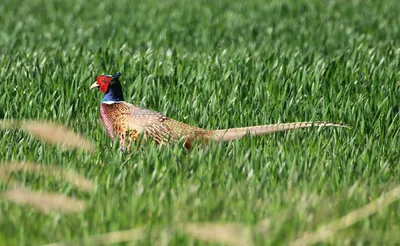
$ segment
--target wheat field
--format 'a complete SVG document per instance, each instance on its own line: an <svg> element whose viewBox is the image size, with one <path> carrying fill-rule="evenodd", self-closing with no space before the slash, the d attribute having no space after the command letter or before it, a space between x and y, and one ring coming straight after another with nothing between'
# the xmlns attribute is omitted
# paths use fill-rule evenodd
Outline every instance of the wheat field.
<svg viewBox="0 0 400 246"><path fill-rule="evenodd" d="M37 0L25 1L3 0L0 7L0 245L309 245L316 244L326 245L400 244L400 55L400 1L289 0L209 1L170 0L130 1ZM190 152L182 148L182 142L161 146L150 142L129 153L120 153L118 143L110 140L102 126L99 114L100 92L88 90L98 74L122 72L121 81L127 101L192 125L212 129L301 121L327 121L348 124L351 128L310 128L195 147Z"/></svg>

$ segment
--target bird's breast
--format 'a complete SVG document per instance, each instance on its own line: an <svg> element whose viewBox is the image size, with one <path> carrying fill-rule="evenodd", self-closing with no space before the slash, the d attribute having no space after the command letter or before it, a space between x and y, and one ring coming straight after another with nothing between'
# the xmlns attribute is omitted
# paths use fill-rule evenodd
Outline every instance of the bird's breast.
<svg viewBox="0 0 400 246"><path fill-rule="evenodd" d="M108 135L112 138L114 137L114 134L119 134L119 131L121 131L123 127L123 122L121 119L121 110L120 112L118 103L110 104L106 103L102 103L100 106L100 114L103 124L107 131Z"/></svg>

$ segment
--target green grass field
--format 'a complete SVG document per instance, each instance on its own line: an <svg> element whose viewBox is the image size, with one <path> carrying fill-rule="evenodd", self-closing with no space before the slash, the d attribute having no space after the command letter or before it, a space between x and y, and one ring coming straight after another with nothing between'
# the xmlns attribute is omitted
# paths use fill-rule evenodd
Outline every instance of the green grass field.
<svg viewBox="0 0 400 246"><path fill-rule="evenodd" d="M188 1L159 0L145 1L46 1L42 0L18 1L5 0L0 3L0 119L30 119L52 121L65 125L94 142L95 151L66 150L39 140L23 131L0 130L0 171L8 162L31 161L46 167L51 165L83 175L97 185L96 192L85 192L59 177L19 171L11 172L11 178L0 180L0 193L12 189L17 184L33 191L56 193L84 201L87 208L83 211L69 213L57 210L45 213L31 205L23 205L0 196L0 245L37 245L73 241L72 245L82 244L93 245L110 242L103 238L90 242L93 236L130 229L140 230L120 245L195 245L224 244L285 245L339 220L353 211L370 204L378 213L362 216L352 225L337 225L331 236L322 240L322 244L400 244L400 202L373 204L376 199L390 199L389 192L400 184L400 27L400 1L344 1L289 1ZM112 74L120 70L126 101L163 113L172 118L197 126L213 129L297 121L329 121L349 124L352 128L312 128L216 144L185 151L181 143L160 147L151 142L130 154L120 154L118 145L109 139L100 121L99 108L102 94L88 88L100 73Z"/></svg>

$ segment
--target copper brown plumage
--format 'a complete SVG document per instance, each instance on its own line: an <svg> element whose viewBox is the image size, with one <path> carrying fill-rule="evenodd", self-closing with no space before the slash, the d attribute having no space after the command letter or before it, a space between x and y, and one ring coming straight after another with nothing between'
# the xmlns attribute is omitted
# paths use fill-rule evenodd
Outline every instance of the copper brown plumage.
<svg viewBox="0 0 400 246"><path fill-rule="evenodd" d="M124 101L121 85L119 79L121 73L117 73L113 76L107 75L102 75L98 76L96 81L92 84L91 88L99 88L105 95L100 106L100 113L102 121L110 137L113 139L118 135L120 142L120 148L123 150L130 147L131 142L138 139L139 135L143 133L143 139L145 142L148 138L152 138L157 144L164 144L173 141L177 141L183 138L185 143L185 148L190 148L194 140L201 140L206 142L210 140L215 141L227 141L241 138L247 134L254 136L268 134L281 131L316 126L331 126L348 127L344 125L327 122L298 122L235 128L220 130L208 130L192 126L169 118L162 114L130 104Z"/></svg>
<svg viewBox="0 0 400 246"><path fill-rule="evenodd" d="M207 131L200 128L194 127L169 118L164 115L147 109L141 108L122 101L110 104L102 103L100 107L100 112L102 121L110 137L113 139L115 135L119 135L121 149L125 149L125 143L128 142L128 147L129 149L130 142L137 139L142 132L143 135L143 139L152 138L157 144L164 144L172 140L176 141L182 138L186 139L185 144L189 148L192 140L197 138L201 135L207 133Z"/></svg>

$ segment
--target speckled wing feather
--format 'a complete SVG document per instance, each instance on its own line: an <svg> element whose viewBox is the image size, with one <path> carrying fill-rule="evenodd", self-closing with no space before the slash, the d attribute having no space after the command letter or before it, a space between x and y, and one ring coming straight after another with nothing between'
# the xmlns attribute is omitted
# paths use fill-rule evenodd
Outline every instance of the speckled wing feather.
<svg viewBox="0 0 400 246"><path fill-rule="evenodd" d="M138 107L133 105L129 105L129 110L125 113L127 118L128 128L144 133L144 138L153 138L157 143L164 144L172 140L178 140L184 138L187 140L195 138L206 131L200 128L196 127L171 119L160 113Z"/></svg>
<svg viewBox="0 0 400 246"><path fill-rule="evenodd" d="M144 133L144 139L153 138L158 144L164 144L172 140L178 140L182 138L187 139L185 144L189 148L193 139L197 138L201 135L207 133L208 131L171 119L160 113L139 107L133 105L125 102L117 102L119 103L107 104L101 104L101 114L103 123L106 128L108 133L112 139L115 134L120 135L121 142L125 142L125 137L127 133L130 138L136 139L140 133Z"/></svg>

